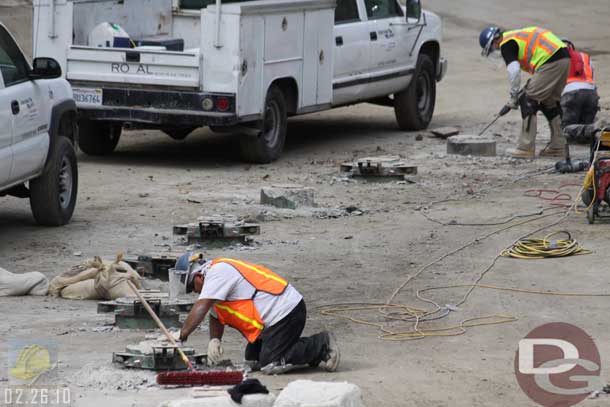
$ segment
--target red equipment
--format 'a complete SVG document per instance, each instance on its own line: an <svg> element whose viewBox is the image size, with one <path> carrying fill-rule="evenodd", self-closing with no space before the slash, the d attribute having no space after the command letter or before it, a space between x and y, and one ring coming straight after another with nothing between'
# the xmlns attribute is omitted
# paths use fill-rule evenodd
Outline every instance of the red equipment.
<svg viewBox="0 0 610 407"><path fill-rule="evenodd" d="M590 224L595 223L595 218L601 216L601 210L610 205L610 128L599 129L599 134L592 144L591 151L592 161L592 165L585 179L584 190L582 196L583 203L587 206L587 218Z"/></svg>
<svg viewBox="0 0 610 407"><path fill-rule="evenodd" d="M204 372L194 371L181 371L179 372L165 372L157 374L157 384L162 385L200 386L207 385L235 385L241 383L243 380L243 371L208 371Z"/></svg>

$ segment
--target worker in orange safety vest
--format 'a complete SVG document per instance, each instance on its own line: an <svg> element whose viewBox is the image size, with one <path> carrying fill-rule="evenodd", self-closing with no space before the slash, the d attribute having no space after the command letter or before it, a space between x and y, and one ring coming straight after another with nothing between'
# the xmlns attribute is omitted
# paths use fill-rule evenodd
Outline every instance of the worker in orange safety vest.
<svg viewBox="0 0 610 407"><path fill-rule="evenodd" d="M513 109L520 108L523 120L522 128L516 149L510 150L508 154L515 158L534 158L537 127L537 112L541 111L548 121L551 132L550 143L540 152L540 156L555 157L563 157L565 153L565 141L561 129L561 114L560 99L567 80L570 67L570 58L566 45L552 32L540 27L529 27L510 31L506 31L498 27L488 27L480 33L479 42L483 49L482 55L487 57L499 50L507 66L510 88L510 100L507 105ZM521 70L532 75L521 90Z"/></svg>
<svg viewBox="0 0 610 407"><path fill-rule="evenodd" d="M286 280L263 266L240 260L225 258L206 261L201 254L186 253L178 259L175 269L185 271L184 278L187 292L193 291L199 293L199 299L194 305L182 327L179 338L183 343L195 329L202 323L206 315L210 313L209 322L210 340L208 346L208 362L215 364L220 361L223 353L221 342L224 332L224 327L228 325L241 333L248 342L245 352L245 362L254 369L258 369L267 374L280 374L299 367L315 367L321 365L328 371L336 371L341 356L333 333L323 332L307 337L301 337L306 321L306 307L302 295Z"/></svg>
<svg viewBox="0 0 610 407"><path fill-rule="evenodd" d="M577 135L567 131L571 125L590 124L594 123L596 114L599 110L599 97L594 77L594 68L589 54L577 51L573 43L568 38L562 38L562 40L568 47L570 55L571 65L568 80L561 97L562 117L562 127L564 128L569 141L588 142L592 140L584 139L577 139Z"/></svg>

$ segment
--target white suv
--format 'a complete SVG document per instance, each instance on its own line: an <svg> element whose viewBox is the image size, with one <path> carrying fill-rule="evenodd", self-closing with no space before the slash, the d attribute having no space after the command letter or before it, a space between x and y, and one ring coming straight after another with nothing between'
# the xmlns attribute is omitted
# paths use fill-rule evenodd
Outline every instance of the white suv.
<svg viewBox="0 0 610 407"><path fill-rule="evenodd" d="M36 58L31 67L8 30L0 22L0 196L9 195L25 198L29 197L34 218L40 225L59 226L68 223L72 216L76 202L78 178L76 157L74 147L78 133L76 117L76 106L69 83L61 78L61 68L57 61L50 58Z"/></svg>

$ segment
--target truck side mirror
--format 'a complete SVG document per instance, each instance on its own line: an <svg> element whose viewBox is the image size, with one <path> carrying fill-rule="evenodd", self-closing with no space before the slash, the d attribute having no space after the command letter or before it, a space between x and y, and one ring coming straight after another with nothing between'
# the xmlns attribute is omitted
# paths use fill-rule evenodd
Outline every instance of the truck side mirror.
<svg viewBox="0 0 610 407"><path fill-rule="evenodd" d="M406 0L406 18L408 23L418 23L421 19L422 12L421 5L421 0Z"/></svg>
<svg viewBox="0 0 610 407"><path fill-rule="evenodd" d="M61 77L62 73L61 68L59 64L56 60L52 58L41 57L34 59L33 64L33 69L29 73L29 77L34 80L39 79L52 79L56 78Z"/></svg>

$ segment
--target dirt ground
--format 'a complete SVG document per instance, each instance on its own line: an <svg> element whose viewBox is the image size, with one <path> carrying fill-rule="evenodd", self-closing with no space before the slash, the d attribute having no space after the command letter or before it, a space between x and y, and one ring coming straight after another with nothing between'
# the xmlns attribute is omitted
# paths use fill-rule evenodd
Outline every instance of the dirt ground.
<svg viewBox="0 0 610 407"><path fill-rule="evenodd" d="M319 307L339 303L384 303L401 283L435 258L504 226L441 225L424 217L422 207L430 206L427 215L444 223L499 223L514 215L531 214L549 206L547 202L523 195L529 188L559 188L562 183L582 183L582 175L547 174L522 177L555 164L552 159L518 162L503 158L448 157L444 141L397 130L392 110L366 104L290 120L286 151L278 162L264 166L242 164L237 158L235 139L201 130L179 143L158 132L126 132L114 156L94 159L79 153L80 191L73 223L57 230L35 227L27 201L0 197L0 266L14 272L41 271L50 278L93 255L112 256L118 252L135 253L184 249L173 242L172 225L196 220L197 216L219 214L256 218L266 211L258 203L261 186L292 183L315 187L317 205L332 208L355 206L364 210L363 215L324 219L302 213L261 222L261 233L253 246L206 251L209 256L230 256L264 264L289 279L306 297L309 314L307 333L329 328L337 334L343 353L341 369L335 374L314 371L259 379L276 391L297 378L353 382L361 387L367 406L533 406L515 380L513 360L518 343L531 329L548 322L575 323L592 336L601 352L603 381L610 379L605 369L610 352L607 298L570 298L478 289L449 317L424 325L429 328L455 325L466 319L495 314L516 316L517 322L472 328L461 336L433 337L411 342L381 341L378 329L319 314ZM610 64L606 2L599 0L542 0L538 1L426 0L423 5L444 17L444 54L449 60L449 75L438 85L436 113L431 127L459 126L464 134L476 134L508 99L505 67L479 58L478 33L491 22L509 28L540 24L569 39L593 55L602 104L601 118L610 116ZM189 389L163 390L147 384L118 389L123 372L112 371L111 354L145 338L143 331L94 332L111 318L96 313L96 303L27 297L0 299L0 331L2 338L45 337L59 343L58 381L71 387L77 405L146 406L191 394ZM548 231L567 230L585 247L594 251L592 255L531 262L501 258L482 280L483 284L543 291L610 292L610 285L605 272L609 261L607 224L588 225L583 214L575 214ZM417 290L429 287L473 283L501 250L524 234L559 219L558 214L499 232L425 270L401 290L394 303L430 307L416 298ZM397 153L419 167L415 184L348 182L337 179L339 164L354 157ZM28 48L30 31L28 9L0 8L0 18ZM503 119L489 132L496 138L500 155L515 142L521 117L515 112ZM467 290L463 288L428 293L440 305L457 303ZM232 331L225 341L225 355L239 361L245 343ZM193 334L190 344L204 352L208 341L205 330ZM0 378L5 376L7 341L0 341ZM548 141L548 128L542 124L538 141L539 149ZM351 315L381 321L375 311ZM582 402L590 406L607 405L607 398ZM575 156L585 157L588 151L582 146L572 149ZM580 187L567 186L561 189L575 197ZM390 323L390 329L407 330L411 325Z"/></svg>

